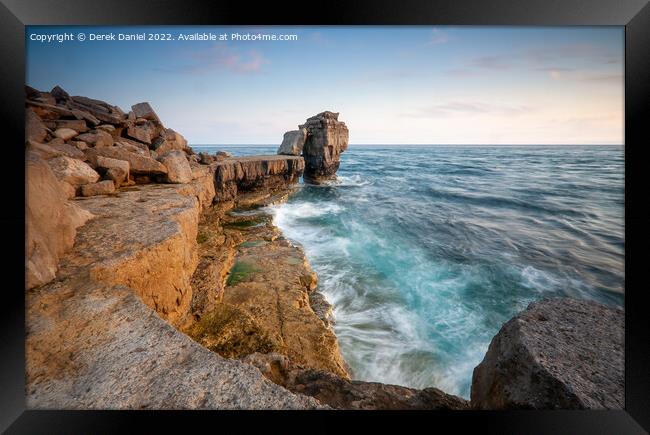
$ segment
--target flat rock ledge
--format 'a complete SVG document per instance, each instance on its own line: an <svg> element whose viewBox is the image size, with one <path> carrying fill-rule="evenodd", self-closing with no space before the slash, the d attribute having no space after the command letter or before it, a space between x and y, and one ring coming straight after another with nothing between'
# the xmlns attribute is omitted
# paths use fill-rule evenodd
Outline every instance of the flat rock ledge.
<svg viewBox="0 0 650 435"><path fill-rule="evenodd" d="M285 188L297 183L303 174L305 163L303 157L283 155L260 155L262 156L239 157L229 157L211 164L214 174L216 195L215 202L234 200L239 194L245 193L266 191Z"/></svg>
<svg viewBox="0 0 650 435"><path fill-rule="evenodd" d="M624 409L624 314L623 310L588 301L563 298L557 298L531 303L527 309L506 323L492 340L484 360L474 369L471 393L472 408L485 409Z"/></svg>
<svg viewBox="0 0 650 435"><path fill-rule="evenodd" d="M209 178L185 185L141 185L106 196L75 200L74 204L96 216L78 230L74 247L61 257L59 273L53 282L26 291L27 328L26 347L26 405L33 409L311 409L324 407L313 398L294 394L268 380L254 367L239 361L226 359L198 344L174 327L189 309L191 297L190 274L196 264L196 232L202 197L213 180Z"/></svg>

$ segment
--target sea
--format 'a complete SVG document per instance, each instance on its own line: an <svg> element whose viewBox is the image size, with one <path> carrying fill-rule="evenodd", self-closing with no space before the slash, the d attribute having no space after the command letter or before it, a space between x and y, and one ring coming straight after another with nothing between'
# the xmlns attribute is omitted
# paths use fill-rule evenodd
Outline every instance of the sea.
<svg viewBox="0 0 650 435"><path fill-rule="evenodd" d="M433 387L469 399L473 368L481 362L492 338L506 322L533 301L551 297L569 297L592 300L622 308L624 303L624 147L618 146L470 146L351 145L342 156L337 182L323 186L305 185L284 204L270 207L275 223L289 239L303 246L309 261L319 278L319 290L333 306L335 329L343 357L349 365L354 379L401 385L416 388ZM213 152L224 150L236 155L274 154L278 146L195 146L194 150Z"/></svg>

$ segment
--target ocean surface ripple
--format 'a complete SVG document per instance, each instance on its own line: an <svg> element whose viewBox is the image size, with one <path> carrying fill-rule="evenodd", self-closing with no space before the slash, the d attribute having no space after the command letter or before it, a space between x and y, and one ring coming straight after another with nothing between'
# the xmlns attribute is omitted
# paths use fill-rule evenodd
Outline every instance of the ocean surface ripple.
<svg viewBox="0 0 650 435"><path fill-rule="evenodd" d="M342 156L338 183L327 186L305 186L285 204L272 207L275 222L287 237L303 245L309 260L319 277L319 289L334 306L335 328L343 355L357 379L421 388L433 386L468 399L473 368L482 360L490 341L502 325L530 302L544 297L565 296L594 300L621 307L624 301L624 149L619 146L529 146L525 147L453 146L352 146ZM274 154L276 147L219 147L235 154Z"/></svg>

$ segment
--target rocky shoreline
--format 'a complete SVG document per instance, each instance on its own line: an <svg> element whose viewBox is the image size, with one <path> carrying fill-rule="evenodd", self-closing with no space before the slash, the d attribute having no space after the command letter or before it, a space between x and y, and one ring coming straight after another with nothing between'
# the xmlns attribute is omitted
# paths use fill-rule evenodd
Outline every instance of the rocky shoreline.
<svg viewBox="0 0 650 435"><path fill-rule="evenodd" d="M26 87L26 221L27 401L29 408L192 409L230 408L235 409L391 409L612 408L622 407L622 312L595 304L563 300L537 303L528 310L536 314L547 304L570 308L561 316L522 313L520 319L555 330L571 329L571 334L545 334L555 339L545 346L569 346L581 339L583 352L595 352L590 363L576 364L563 371L550 371L546 353L530 339L539 329L519 327L517 336L511 332L515 319L503 326L474 375L471 402L430 387L423 390L354 380L341 355L331 322L331 307L317 290L317 280L300 247L285 238L262 207L285 200L301 178L316 184L332 180L348 145L348 129L335 112L321 112L285 135L276 156L232 157L226 153L196 154L179 133L165 127L149 103L138 103L128 112L100 100L71 96L58 86L46 93ZM528 395L512 393L528 391L531 378L542 385ZM607 340L607 357L592 350ZM502 371L511 366L520 377ZM540 391L546 391L548 399L540 400Z"/></svg>

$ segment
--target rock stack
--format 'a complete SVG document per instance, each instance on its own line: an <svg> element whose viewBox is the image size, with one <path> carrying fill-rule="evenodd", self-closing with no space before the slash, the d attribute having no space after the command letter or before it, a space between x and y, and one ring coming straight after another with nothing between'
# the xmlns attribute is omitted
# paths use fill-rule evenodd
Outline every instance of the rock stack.
<svg viewBox="0 0 650 435"><path fill-rule="evenodd" d="M340 154L346 150L348 146L349 134L348 129L344 122L338 120L339 113L325 111L307 119L307 121L296 130L286 132L277 153L287 155L303 155L305 162L304 178L306 182L317 184L333 178L340 165Z"/></svg>
<svg viewBox="0 0 650 435"><path fill-rule="evenodd" d="M165 128L150 104L146 102L135 104L128 113L103 101L80 96L71 96L58 85L49 92L42 92L26 86L26 150L39 156L47 162L58 179L63 182L70 198L77 196L90 196L113 193L119 187L153 182L176 183L188 183L192 181L192 167L200 164L200 159L188 145L183 136L171 129Z"/></svg>

